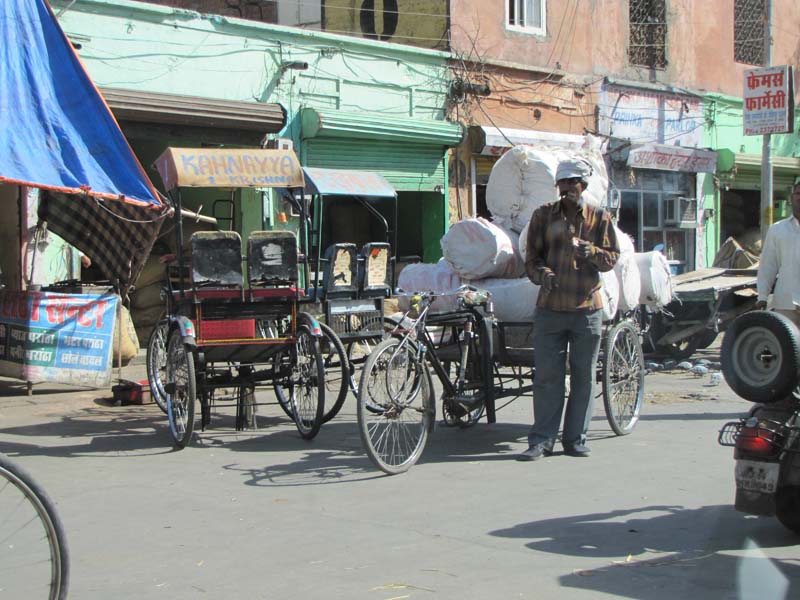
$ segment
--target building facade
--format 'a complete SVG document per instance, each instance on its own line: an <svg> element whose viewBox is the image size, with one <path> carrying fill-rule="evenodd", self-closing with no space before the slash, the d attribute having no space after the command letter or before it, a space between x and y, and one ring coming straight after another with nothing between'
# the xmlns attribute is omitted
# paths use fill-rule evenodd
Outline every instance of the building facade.
<svg viewBox="0 0 800 600"><path fill-rule="evenodd" d="M446 120L449 71L445 52L359 36L327 33L307 14L298 19L311 28L301 28L282 12L280 3L185 1L137 2L125 0L81 0L54 4L59 21L106 98L143 165L150 165L166 146L257 146L269 139L289 140L304 165L382 172L398 191L400 210L400 253L434 261L441 255L438 242L448 224L447 149L462 139L461 127ZM273 227L284 210L280 200L265 192L246 190L229 195L194 191L187 199L188 206L247 236L248 231ZM354 241L371 239L370 220L355 204L343 203L327 221L339 234ZM295 27L273 24L281 16Z"/></svg>
<svg viewBox="0 0 800 600"><path fill-rule="evenodd" d="M662 248L677 272L711 264L721 242L729 235L743 236L759 225L761 137L744 137L742 127L742 101L745 70L763 64L767 40L772 40L771 64L798 65L800 56L796 32L800 26L800 4L778 0L721 0L699 3L679 3L666 0L598 0L591 2L540 0L451 0L453 76L464 92L452 108L454 117L470 128L472 145L463 144L454 151L451 182L463 184L450 195L462 203L450 212L479 213L485 210L481 196L492 163L485 155L499 154L514 143L552 145L558 136L565 145L576 141L568 136L599 135L605 140L609 179L621 199L619 218L621 228L634 237L638 251ZM771 137L775 169L774 201L782 215L791 182L799 174L797 133ZM480 146L485 139L500 140L497 147ZM772 25L770 36L764 26L770 13Z"/></svg>

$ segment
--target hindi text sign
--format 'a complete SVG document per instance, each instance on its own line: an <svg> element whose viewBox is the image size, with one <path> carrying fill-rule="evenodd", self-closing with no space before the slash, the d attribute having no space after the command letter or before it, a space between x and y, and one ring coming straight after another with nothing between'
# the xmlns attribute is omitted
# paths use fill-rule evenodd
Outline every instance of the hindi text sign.
<svg viewBox="0 0 800 600"><path fill-rule="evenodd" d="M118 297L114 295L77 295L35 292L0 291L0 375L36 382L66 383L91 387L103 387L111 381L111 361Z"/></svg>
<svg viewBox="0 0 800 600"><path fill-rule="evenodd" d="M744 102L743 113L744 135L762 135L778 133L789 133L793 131L793 72L791 66L777 66L771 67L747 70L744 75Z"/></svg>

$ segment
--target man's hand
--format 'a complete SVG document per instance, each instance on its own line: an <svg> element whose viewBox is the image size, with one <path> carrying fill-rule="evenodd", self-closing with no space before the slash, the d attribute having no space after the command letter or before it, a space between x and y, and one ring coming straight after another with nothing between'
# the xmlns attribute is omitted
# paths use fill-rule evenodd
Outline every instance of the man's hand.
<svg viewBox="0 0 800 600"><path fill-rule="evenodd" d="M765 310L767 306L767 302L764 300L761 300L757 301L754 307L755 310Z"/></svg>
<svg viewBox="0 0 800 600"><path fill-rule="evenodd" d="M544 276L542 280L541 287L541 293L547 294L557 287L556 276L552 271L548 271Z"/></svg>
<svg viewBox="0 0 800 600"><path fill-rule="evenodd" d="M588 258L594 254L594 247L592 243L588 241L576 238L574 243L575 245L575 254L577 258L584 259Z"/></svg>

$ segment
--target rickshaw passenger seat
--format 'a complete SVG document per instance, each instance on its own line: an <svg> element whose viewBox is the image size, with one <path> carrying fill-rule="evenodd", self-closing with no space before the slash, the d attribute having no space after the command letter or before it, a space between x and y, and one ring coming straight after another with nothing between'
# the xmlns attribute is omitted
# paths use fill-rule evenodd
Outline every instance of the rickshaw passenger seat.
<svg viewBox="0 0 800 600"><path fill-rule="evenodd" d="M213 231L211 232L197 232L192 235L190 240L191 262L191 283L198 297L219 297L220 290L226 290L233 295L240 294L243 286L242 255L241 237L238 233L229 231Z"/></svg>
<svg viewBox="0 0 800 600"><path fill-rule="evenodd" d="M355 244L349 243L334 243L326 249L324 255L325 261L324 265L322 286L325 297L329 298L342 297L356 297L358 288L357 283L357 249Z"/></svg>
<svg viewBox="0 0 800 600"><path fill-rule="evenodd" d="M248 235L248 277L253 297L260 297L265 296L274 297L283 293L294 295L297 291L298 273L298 259L297 238L295 233L290 231L254 231Z"/></svg>
<svg viewBox="0 0 800 600"><path fill-rule="evenodd" d="M365 298L370 297L390 297L392 292L391 269L391 247L389 243L381 242L372 242L364 245L359 252L358 284L360 296Z"/></svg>

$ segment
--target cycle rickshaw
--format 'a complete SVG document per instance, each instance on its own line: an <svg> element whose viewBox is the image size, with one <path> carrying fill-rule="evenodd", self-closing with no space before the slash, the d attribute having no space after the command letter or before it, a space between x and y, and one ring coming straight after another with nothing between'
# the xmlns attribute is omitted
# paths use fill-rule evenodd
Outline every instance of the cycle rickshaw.
<svg viewBox="0 0 800 600"><path fill-rule="evenodd" d="M292 231L254 231L249 234L244 258L240 234L232 231L196 232L189 241L189 256L185 252L180 215L183 188L279 188L305 221L304 176L296 156L292 151L260 149L223 149L168 148L155 163L175 208L176 256L165 257L167 318L155 329L148 345L148 376L153 394L164 403L175 445L182 448L191 440L195 421L195 403L200 402L202 428L210 424L212 406L229 399L236 407L236 429L255 428L256 387L270 385L304 439L314 438L321 425L324 407L324 369L319 344L321 331L315 318L302 310L305 299L303 285L308 279L307 240L301 227L298 251L298 236Z"/></svg>
<svg viewBox="0 0 800 600"><path fill-rule="evenodd" d="M305 193L309 206L305 225L309 239L313 240L309 262L312 274L308 295L315 300L315 314L319 315L323 337L321 341L324 362L327 405L323 419L324 423L337 415L350 391L357 392L356 367L364 363L369 350L385 337L384 301L391 295L394 278L395 258L393 251L397 246L398 203L396 191L382 175L368 172L304 167ZM351 219L356 215L364 219L360 229L361 234L349 238L338 229L333 217L335 210Z"/></svg>
<svg viewBox="0 0 800 600"><path fill-rule="evenodd" d="M491 293L464 285L456 294L459 309L438 314L429 314L438 294L429 292L413 295L408 312L391 334L370 353L362 373L358 393L358 421L362 441L372 462L387 474L407 471L420 457L435 421L436 411L432 369L442 386L441 409L445 424L463 427L473 426L485 413L488 423L496 422L496 401L505 397L509 401L531 392L535 369L532 343L533 323L501 322L494 318ZM645 364L635 312L619 316L604 325L596 375L608 421L615 435L627 435L637 424L644 395Z"/></svg>

